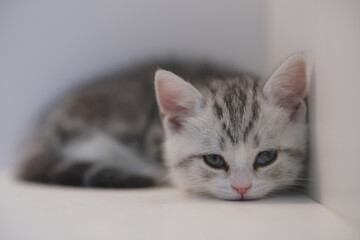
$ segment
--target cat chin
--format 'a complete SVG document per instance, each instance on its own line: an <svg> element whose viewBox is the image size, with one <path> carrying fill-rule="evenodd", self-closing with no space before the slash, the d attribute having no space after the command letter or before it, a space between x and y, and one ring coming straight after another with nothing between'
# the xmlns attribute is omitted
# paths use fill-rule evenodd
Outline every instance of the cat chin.
<svg viewBox="0 0 360 240"><path fill-rule="evenodd" d="M220 192L212 191L208 194L215 198L223 200L236 201L248 201L257 200L262 198L266 196L270 191L262 192L256 192L258 193L250 192L244 195L246 196L242 196L239 194L234 192L230 192L225 194Z"/></svg>
<svg viewBox="0 0 360 240"><path fill-rule="evenodd" d="M228 196L214 196L218 199L232 201L251 201L260 199L264 197L264 195L253 196L249 195L249 196L246 195L242 197L241 195L235 194L234 195Z"/></svg>
<svg viewBox="0 0 360 240"><path fill-rule="evenodd" d="M177 187L181 189L189 195L198 196L209 198L213 198L221 200L234 201L251 201L261 199L267 195L273 190L269 189L267 190L263 189L260 191L250 191L243 196L234 191L226 191L222 192L215 189L210 189L205 186L202 188L193 189L192 187L185 185L181 181L173 182L173 184Z"/></svg>

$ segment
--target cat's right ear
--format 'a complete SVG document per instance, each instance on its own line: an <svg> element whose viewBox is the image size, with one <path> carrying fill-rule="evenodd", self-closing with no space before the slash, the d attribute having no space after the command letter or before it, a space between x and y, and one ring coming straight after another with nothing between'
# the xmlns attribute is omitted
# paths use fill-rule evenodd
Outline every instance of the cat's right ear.
<svg viewBox="0 0 360 240"><path fill-rule="evenodd" d="M163 119L165 125L173 130L177 131L181 129L187 118L195 115L200 104L201 100L201 93L194 87L189 83L185 81L178 76L168 71L162 70L158 70L155 75L155 85L156 97L160 112Z"/></svg>
<svg viewBox="0 0 360 240"><path fill-rule="evenodd" d="M306 95L306 67L305 60L303 56L298 54L293 54L280 65L275 71L264 86L264 93L277 105L290 111L292 114L296 112L302 101Z"/></svg>

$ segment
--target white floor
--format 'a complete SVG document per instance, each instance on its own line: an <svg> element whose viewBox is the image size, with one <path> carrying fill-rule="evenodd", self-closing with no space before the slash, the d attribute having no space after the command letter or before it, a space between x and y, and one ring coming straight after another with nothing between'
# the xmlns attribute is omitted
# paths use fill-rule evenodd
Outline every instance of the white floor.
<svg viewBox="0 0 360 240"><path fill-rule="evenodd" d="M14 180L7 174L0 174L0 240L7 240L19 239L36 240L106 239L164 239L168 240L183 239L278 239L359 239L359 233L340 218L322 206L306 196L295 196L271 198L256 201L244 202L234 202L209 199L202 199L186 196L176 189L165 188L142 190L102 190L53 187L21 183Z"/></svg>

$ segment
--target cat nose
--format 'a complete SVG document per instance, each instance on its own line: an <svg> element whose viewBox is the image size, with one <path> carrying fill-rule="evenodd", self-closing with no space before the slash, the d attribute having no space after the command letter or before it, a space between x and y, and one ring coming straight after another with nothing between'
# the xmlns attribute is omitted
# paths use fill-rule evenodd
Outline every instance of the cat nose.
<svg viewBox="0 0 360 240"><path fill-rule="evenodd" d="M244 196L247 191L251 188L252 184L250 182L249 184L243 185L231 185L231 187L235 190L242 196Z"/></svg>
<svg viewBox="0 0 360 240"><path fill-rule="evenodd" d="M231 178L231 187L235 190L242 196L244 196L246 192L250 189L252 185L251 176L249 172L249 171L242 169L236 169L232 175Z"/></svg>

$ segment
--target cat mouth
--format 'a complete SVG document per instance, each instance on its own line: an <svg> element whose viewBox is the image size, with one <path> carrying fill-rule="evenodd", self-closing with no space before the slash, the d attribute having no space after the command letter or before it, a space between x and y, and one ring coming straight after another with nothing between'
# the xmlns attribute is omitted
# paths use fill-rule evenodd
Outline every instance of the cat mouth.
<svg viewBox="0 0 360 240"><path fill-rule="evenodd" d="M243 196L240 196L242 197L238 200L241 201L254 201L258 199L254 198L247 198Z"/></svg>

